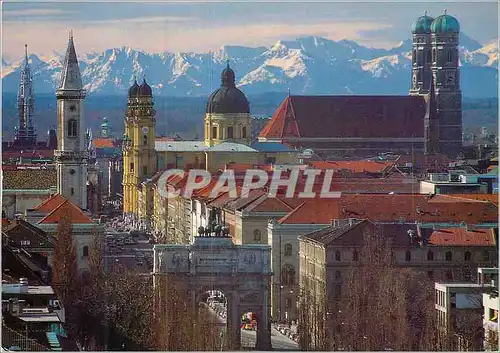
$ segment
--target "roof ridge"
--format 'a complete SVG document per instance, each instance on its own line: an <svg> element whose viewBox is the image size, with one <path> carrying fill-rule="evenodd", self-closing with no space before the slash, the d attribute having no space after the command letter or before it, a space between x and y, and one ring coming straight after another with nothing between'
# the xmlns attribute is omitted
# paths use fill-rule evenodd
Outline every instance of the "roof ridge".
<svg viewBox="0 0 500 353"><path fill-rule="evenodd" d="M80 214L86 218L92 223L94 223L92 221L84 212L80 207L76 205L68 199L66 199L66 201L61 204L57 207L51 212L44 217L43 219L38 222L38 224L43 223L48 217L52 215L62 207L62 206L67 204L68 205L73 209L80 213Z"/></svg>
<svg viewBox="0 0 500 353"><path fill-rule="evenodd" d="M43 222L43 221L55 212L61 207L69 201L67 198L65 201L58 206L53 210L50 212L42 219L38 222L36 223L39 224Z"/></svg>
<svg viewBox="0 0 500 353"><path fill-rule="evenodd" d="M57 197L57 195L58 195L64 198L64 196L63 196L58 193L53 193L55 194L52 194L41 203L32 210L38 210L43 206L47 204L49 202Z"/></svg>
<svg viewBox="0 0 500 353"><path fill-rule="evenodd" d="M281 198L280 197L276 197L276 199L287 207L291 210L293 210L293 206L292 206L286 202Z"/></svg>
<svg viewBox="0 0 500 353"><path fill-rule="evenodd" d="M278 223L282 223L288 219L293 215L307 203L304 201L298 206L286 215L278 220Z"/></svg>

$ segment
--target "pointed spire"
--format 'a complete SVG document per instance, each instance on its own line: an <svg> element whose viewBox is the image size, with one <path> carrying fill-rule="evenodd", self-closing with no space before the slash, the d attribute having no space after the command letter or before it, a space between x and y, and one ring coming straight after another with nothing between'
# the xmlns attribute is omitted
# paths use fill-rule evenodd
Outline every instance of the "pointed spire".
<svg viewBox="0 0 500 353"><path fill-rule="evenodd" d="M288 89L288 97L290 97L291 93L289 92L291 92L289 87Z"/></svg>
<svg viewBox="0 0 500 353"><path fill-rule="evenodd" d="M72 40L73 38L73 31L74 30L70 29L69 34L69 39Z"/></svg>
<svg viewBox="0 0 500 353"><path fill-rule="evenodd" d="M229 62L229 58L226 58L226 67L229 68L230 68Z"/></svg>
<svg viewBox="0 0 500 353"><path fill-rule="evenodd" d="M428 11L426 10L425 9L424 16L427 16Z"/></svg>
<svg viewBox="0 0 500 353"><path fill-rule="evenodd" d="M28 61L28 48L27 50L28 45L26 43L25 46L25 60Z"/></svg>
<svg viewBox="0 0 500 353"><path fill-rule="evenodd" d="M447 15L447 9L444 9L444 15Z"/></svg>
<svg viewBox="0 0 500 353"><path fill-rule="evenodd" d="M72 30L71 30L68 44L66 52L59 90L79 90L83 89L83 86L79 68L78 63L76 52L74 45L73 34Z"/></svg>

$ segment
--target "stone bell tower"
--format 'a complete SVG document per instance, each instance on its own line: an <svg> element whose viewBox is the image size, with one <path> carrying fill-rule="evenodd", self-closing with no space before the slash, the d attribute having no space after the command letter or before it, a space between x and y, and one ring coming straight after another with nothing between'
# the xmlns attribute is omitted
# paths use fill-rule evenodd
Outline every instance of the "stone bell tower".
<svg viewBox="0 0 500 353"><path fill-rule="evenodd" d="M459 52L458 48L459 44L460 26L458 20L452 16L448 15L445 10L444 14L436 18L431 24L432 56L432 66L431 68L435 85L437 108L437 112L439 123L439 152L455 158L460 153L462 146L462 95L460 87Z"/></svg>
<svg viewBox="0 0 500 353"><path fill-rule="evenodd" d="M58 130L58 147L54 154L57 168L57 187L58 193L64 196L83 209L87 209L87 164L88 156L87 147L85 143L85 129L83 103L86 93L83 86L74 45L72 31L70 35L61 76L61 82L56 92L57 102Z"/></svg>

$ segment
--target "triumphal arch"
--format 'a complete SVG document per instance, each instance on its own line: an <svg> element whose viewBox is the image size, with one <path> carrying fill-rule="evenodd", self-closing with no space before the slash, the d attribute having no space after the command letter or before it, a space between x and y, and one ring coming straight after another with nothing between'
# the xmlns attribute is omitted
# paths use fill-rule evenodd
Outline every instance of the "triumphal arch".
<svg viewBox="0 0 500 353"><path fill-rule="evenodd" d="M220 290L227 296L227 347L231 350L239 350L241 343L241 316L248 311L254 313L257 319L256 350L271 350L270 301L270 284L271 280L270 251L270 246L257 244L235 245L226 228L217 226L212 229L200 229L192 244L187 245L167 244L159 244L154 246L154 278L156 284L162 278L167 277L178 288L182 288L194 306L199 304L210 290Z"/></svg>

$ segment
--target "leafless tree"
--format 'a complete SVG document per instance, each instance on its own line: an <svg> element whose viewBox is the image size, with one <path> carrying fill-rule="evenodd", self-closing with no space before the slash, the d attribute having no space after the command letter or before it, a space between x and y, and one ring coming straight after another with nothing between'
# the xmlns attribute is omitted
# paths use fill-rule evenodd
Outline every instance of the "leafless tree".
<svg viewBox="0 0 500 353"><path fill-rule="evenodd" d="M52 257L52 283L64 305L68 306L74 298L78 285L78 267L76 246L72 230L72 222L69 213L65 213L58 224L57 229L57 239L54 245Z"/></svg>
<svg viewBox="0 0 500 353"><path fill-rule="evenodd" d="M322 288L319 292L312 283L307 285L313 292L325 294L324 299L317 295L315 299L303 292L300 309L300 346L305 350L317 350L326 349L355 351L362 350L376 351L381 350L435 350L438 342L434 304L434 284L418 271L396 267L393 261L391 245L387 238L381 235L378 227L374 225L366 229L363 235L363 243L358 261L350 266L347 278L342 284L340 293L330 293Z"/></svg>

